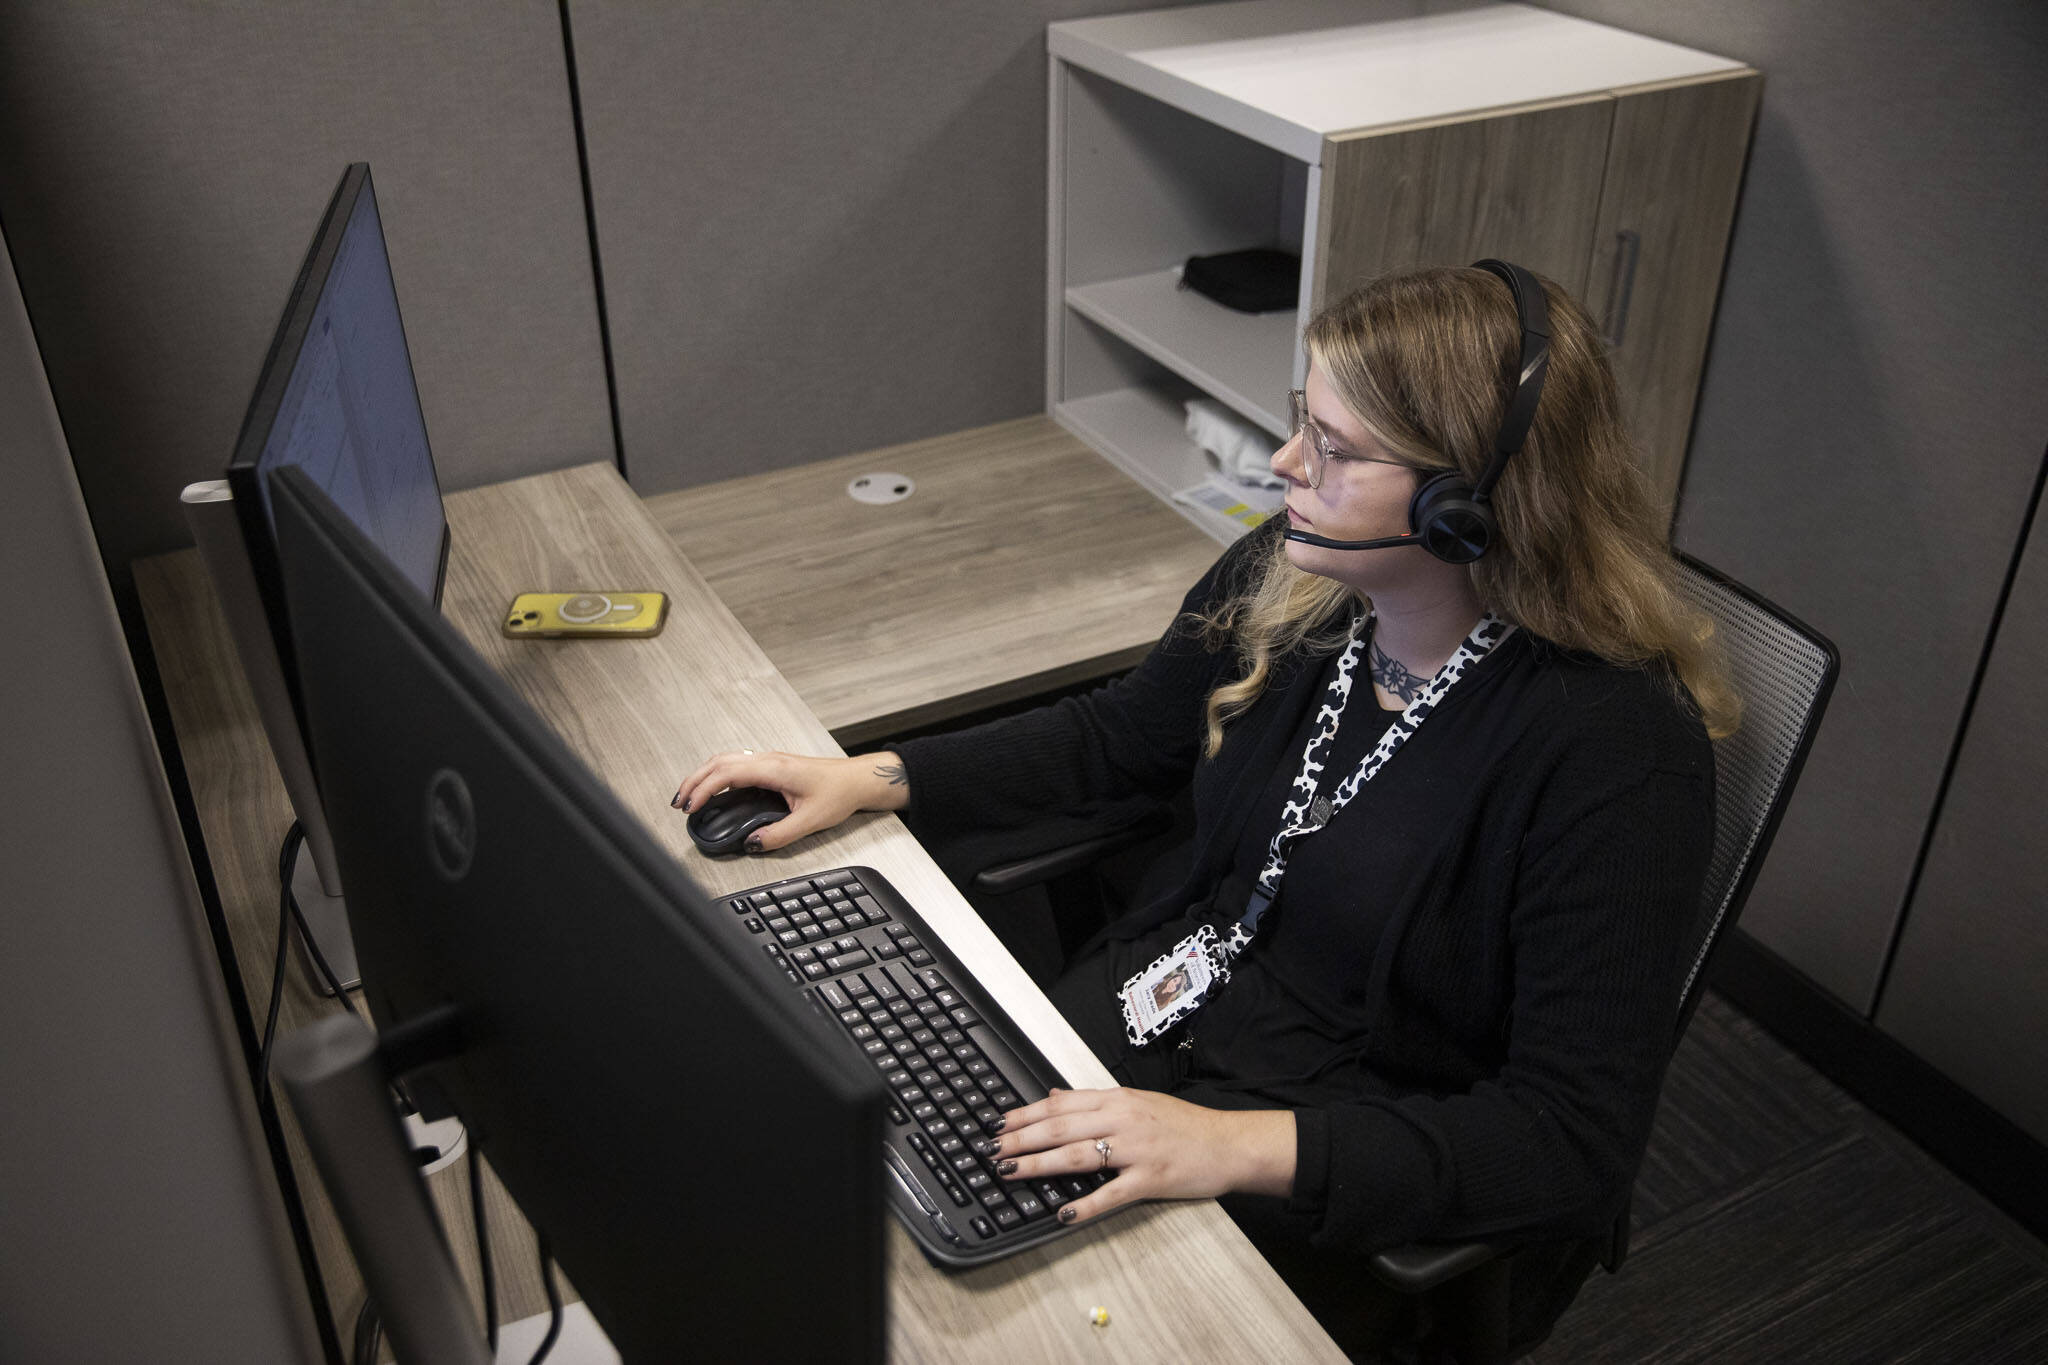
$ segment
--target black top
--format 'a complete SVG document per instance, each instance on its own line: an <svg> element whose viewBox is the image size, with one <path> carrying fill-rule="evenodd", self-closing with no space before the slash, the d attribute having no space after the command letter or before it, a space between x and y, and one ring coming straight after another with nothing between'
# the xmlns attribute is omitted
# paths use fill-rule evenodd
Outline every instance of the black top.
<svg viewBox="0 0 2048 1365"><path fill-rule="evenodd" d="M1594 1237L1610 1226L1641 1158L1672 1039L1684 954L1712 843L1713 754L1699 719L1661 675L1570 654L1518 630L1466 674L1430 719L1325 830L1300 842L1268 924L1218 996L1191 1017L1193 1065L1165 1084L1200 1101L1293 1108L1299 1142L1292 1212L1311 1218L1315 1246L1364 1253L1423 1239ZM1051 996L1113 1072L1155 1083L1174 1035L1137 1051L1126 1042L1110 988L1201 919L1236 918L1256 876L1327 679L1328 657L1279 659L1263 696L1230 726L1216 758L1201 759L1202 709L1210 689L1237 676L1233 653L1210 651L1179 621L1135 671L1095 692L970 730L901 744L913 801L906 817L956 879L996 862L1058 847L1134 816L1191 783L1197 833L1183 883L1110 926L1105 945L1055 986ZM1219 601L1278 540L1277 521L1233 545L1185 598L1188 611ZM1376 724L1356 724L1377 710L1361 676L1341 743L1347 771Z"/></svg>

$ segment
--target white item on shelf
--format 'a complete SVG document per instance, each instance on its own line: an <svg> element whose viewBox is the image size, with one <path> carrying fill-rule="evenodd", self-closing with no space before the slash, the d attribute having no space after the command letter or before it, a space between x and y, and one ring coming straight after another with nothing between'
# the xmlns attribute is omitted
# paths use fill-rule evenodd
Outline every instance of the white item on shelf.
<svg viewBox="0 0 2048 1365"><path fill-rule="evenodd" d="M1233 539L1258 526L1282 506L1285 495L1284 487L1266 488L1245 485L1218 471L1199 484L1173 493L1173 501L1192 514L1197 521L1213 528L1227 539Z"/></svg>
<svg viewBox="0 0 2048 1365"><path fill-rule="evenodd" d="M1221 402L1205 397L1185 402L1187 435L1196 445L1216 458L1223 472L1239 483L1265 488L1284 488L1284 481L1272 472L1270 462L1274 447L1273 439L1263 429L1243 419Z"/></svg>

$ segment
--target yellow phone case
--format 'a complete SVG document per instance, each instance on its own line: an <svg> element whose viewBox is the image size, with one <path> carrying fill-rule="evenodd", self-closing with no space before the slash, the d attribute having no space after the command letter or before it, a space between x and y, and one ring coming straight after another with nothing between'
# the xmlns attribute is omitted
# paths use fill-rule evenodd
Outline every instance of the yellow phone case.
<svg viewBox="0 0 2048 1365"><path fill-rule="evenodd" d="M566 593L523 593L516 596L505 616L502 633L509 638L615 637L631 638L648 637L659 633L666 619L667 597L661 592L586 591Z"/></svg>

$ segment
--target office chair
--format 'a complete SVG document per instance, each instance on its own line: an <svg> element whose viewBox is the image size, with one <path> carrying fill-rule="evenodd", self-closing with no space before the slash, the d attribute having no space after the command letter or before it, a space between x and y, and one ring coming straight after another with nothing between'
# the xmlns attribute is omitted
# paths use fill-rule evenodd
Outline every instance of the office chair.
<svg viewBox="0 0 2048 1365"><path fill-rule="evenodd" d="M1714 620L1744 707L1740 730L1715 742L1716 824L1713 851L1691 935L1690 965L1681 990L1672 1042L1674 1050L1697 1008L1713 953L1744 906L1801 770L1839 670L1839 656L1830 641L1778 607L1691 556L1680 554L1679 586L1687 600ZM1515 1248L1503 1242L1416 1244L1380 1253L1369 1262L1375 1277L1399 1293L1429 1297L1431 1329L1421 1344L1421 1357L1484 1365L1509 1359L1509 1272ZM1159 835L1167 822L1162 817L1034 857L984 869L972 879L975 891L1009 893L1055 878L1072 878L1100 859ZM1600 1250L1600 1263L1610 1272L1619 1270L1628 1250L1629 1210L1625 1204Z"/></svg>

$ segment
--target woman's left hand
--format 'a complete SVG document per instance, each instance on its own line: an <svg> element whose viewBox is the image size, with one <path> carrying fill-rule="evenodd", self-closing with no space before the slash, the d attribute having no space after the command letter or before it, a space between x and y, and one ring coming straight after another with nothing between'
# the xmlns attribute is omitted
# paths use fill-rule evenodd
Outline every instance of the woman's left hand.
<svg viewBox="0 0 2048 1365"><path fill-rule="evenodd" d="M1294 1119L1290 1110L1240 1111L1209 1109L1151 1090L1121 1089L1054 1091L1041 1101L1007 1113L1002 1132L987 1139L1000 1175L1008 1182L1116 1170L1117 1178L1059 1209L1062 1222L1082 1221L1142 1199L1211 1197L1233 1191L1286 1195L1291 1192L1295 1163Z"/></svg>

